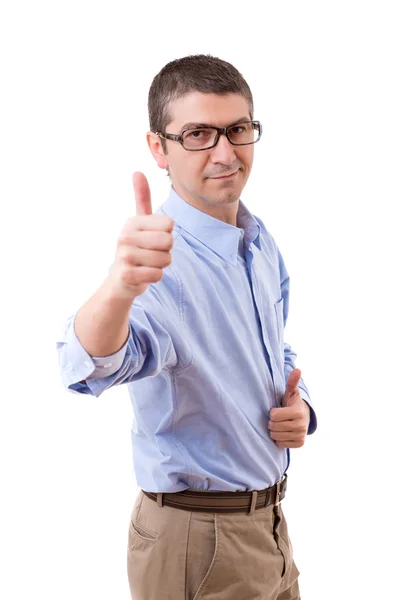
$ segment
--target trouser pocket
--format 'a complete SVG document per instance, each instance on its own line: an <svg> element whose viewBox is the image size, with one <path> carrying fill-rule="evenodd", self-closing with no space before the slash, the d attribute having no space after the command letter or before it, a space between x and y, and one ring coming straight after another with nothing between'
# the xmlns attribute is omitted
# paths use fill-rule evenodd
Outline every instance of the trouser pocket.
<svg viewBox="0 0 400 600"><path fill-rule="evenodd" d="M186 546L188 531L189 512L180 510L167 506L158 506L156 502L141 494L141 499L136 504L131 516L129 527L129 533L127 555L127 563L128 577L132 600L186 600L185 593Z"/></svg>

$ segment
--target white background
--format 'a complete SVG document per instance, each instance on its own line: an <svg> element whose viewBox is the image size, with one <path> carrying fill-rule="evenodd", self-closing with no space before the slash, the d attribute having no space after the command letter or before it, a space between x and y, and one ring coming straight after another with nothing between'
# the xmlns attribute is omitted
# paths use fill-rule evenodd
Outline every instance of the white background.
<svg viewBox="0 0 400 600"><path fill-rule="evenodd" d="M127 388L111 389L98 399L66 393L59 375L55 344L61 323L91 296L106 276L113 261L117 237L127 217L136 214L130 174L140 169L150 180L154 211L166 199L169 183L166 174L157 168L146 145L148 89L154 76L169 61L189 54L210 53L231 62L242 72L254 93L255 115L264 125L264 137L257 147L252 176L241 197L253 213L260 216L279 244L291 277L291 302L285 340L291 344L317 410L318 428L301 449L293 450L285 508L304 600L392 598L398 593L398 556L399 300L398 236L399 172L399 23L396 2L304 1L227 3L203 0L200 4L171 1L163 4L87 0L19 2L3 2L0 16L1 74L1 158L2 380L0 432L1 480L0 542L1 560L0 597L6 600L37 598L44 600L129 599L125 562L129 518L138 489L133 476L130 442L131 408Z"/></svg>

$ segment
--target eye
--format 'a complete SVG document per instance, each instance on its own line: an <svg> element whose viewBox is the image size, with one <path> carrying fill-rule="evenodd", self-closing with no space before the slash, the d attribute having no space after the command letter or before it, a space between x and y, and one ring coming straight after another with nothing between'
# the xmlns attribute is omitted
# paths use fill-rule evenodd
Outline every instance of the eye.
<svg viewBox="0 0 400 600"><path fill-rule="evenodd" d="M184 147L188 149L201 149L212 145L213 140L216 133L216 131L211 129L205 128L195 129L187 130L183 135Z"/></svg>
<svg viewBox="0 0 400 600"><path fill-rule="evenodd" d="M196 130L193 130L186 133L185 137L189 137L189 138L198 140L199 139L205 138L210 135L210 131L205 129L200 129Z"/></svg>
<svg viewBox="0 0 400 600"><path fill-rule="evenodd" d="M229 132L235 135L242 133L245 129L243 126L234 126L228 130L230 131Z"/></svg>

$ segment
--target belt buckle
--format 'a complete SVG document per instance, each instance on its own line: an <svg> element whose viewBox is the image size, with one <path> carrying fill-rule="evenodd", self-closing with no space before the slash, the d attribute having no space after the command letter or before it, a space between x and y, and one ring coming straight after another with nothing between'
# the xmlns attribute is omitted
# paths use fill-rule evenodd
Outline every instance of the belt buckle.
<svg viewBox="0 0 400 600"><path fill-rule="evenodd" d="M276 494L275 498L274 505L275 506L279 505L281 501L280 496L281 490L281 486L284 481L286 477L286 474L284 474L284 475L280 481L276 483Z"/></svg>

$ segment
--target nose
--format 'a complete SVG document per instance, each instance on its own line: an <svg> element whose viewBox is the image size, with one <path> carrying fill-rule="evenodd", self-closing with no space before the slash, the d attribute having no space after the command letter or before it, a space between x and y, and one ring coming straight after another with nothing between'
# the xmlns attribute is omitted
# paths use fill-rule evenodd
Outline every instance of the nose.
<svg viewBox="0 0 400 600"><path fill-rule="evenodd" d="M221 135L216 146L211 150L211 161L214 163L220 163L229 165L233 163L236 158L234 148L229 142L225 135Z"/></svg>

